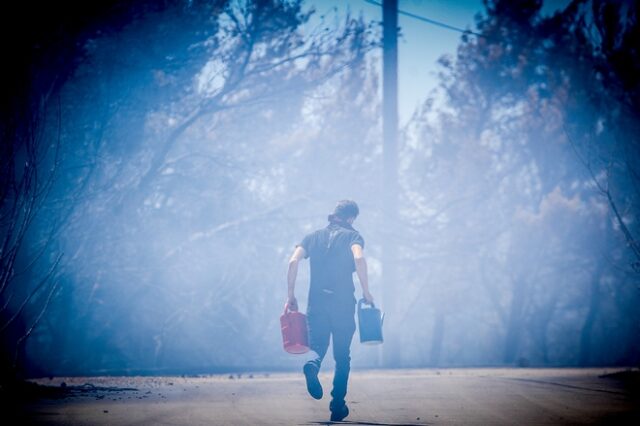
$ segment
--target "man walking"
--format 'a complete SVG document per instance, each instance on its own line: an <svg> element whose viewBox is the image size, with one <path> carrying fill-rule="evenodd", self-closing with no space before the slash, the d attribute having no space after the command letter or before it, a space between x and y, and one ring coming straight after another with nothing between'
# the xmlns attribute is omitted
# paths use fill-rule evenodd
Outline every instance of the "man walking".
<svg viewBox="0 0 640 426"><path fill-rule="evenodd" d="M308 234L296 248L289 262L288 273L288 303L291 310L298 310L295 295L295 286L299 261L305 258L310 258L310 284L307 313L310 348L314 353L315 358L307 362L303 369L309 394L316 399L321 399L324 391L317 377L323 359L328 349L330 337L332 338L335 369L330 403L331 421L340 421L348 416L349 410L345 402L350 366L350 347L355 328L355 305L353 271L357 273L364 297L368 303L373 303L373 298L368 289L367 263L363 255L364 241L360 234L351 226L360 212L356 203L350 200L343 200L338 202L332 214L328 216L329 223L327 227Z"/></svg>

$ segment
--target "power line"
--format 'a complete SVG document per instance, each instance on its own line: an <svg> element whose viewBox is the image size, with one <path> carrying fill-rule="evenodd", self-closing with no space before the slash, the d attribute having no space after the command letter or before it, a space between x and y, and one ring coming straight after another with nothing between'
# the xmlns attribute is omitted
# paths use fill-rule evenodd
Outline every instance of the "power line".
<svg viewBox="0 0 640 426"><path fill-rule="evenodd" d="M417 20L437 26L446 29L466 34L474 35L480 37L486 38L486 36L475 32L450 25L446 23L435 20L408 12L398 9L398 14L410 17ZM378 6L382 6L382 4L373 0L363 0L367 3Z"/></svg>

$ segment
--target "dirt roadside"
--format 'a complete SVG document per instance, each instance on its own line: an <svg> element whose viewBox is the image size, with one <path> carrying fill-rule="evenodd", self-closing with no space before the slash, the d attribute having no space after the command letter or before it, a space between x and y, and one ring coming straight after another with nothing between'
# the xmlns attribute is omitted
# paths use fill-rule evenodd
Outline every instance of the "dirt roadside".
<svg viewBox="0 0 640 426"><path fill-rule="evenodd" d="M347 419L351 424L370 425L572 425L577 424L640 425L640 398L638 386L640 374L639 370L601 369L442 369L352 371L347 400L351 413ZM325 391L325 398L317 402L307 395L302 374L285 373L247 373L192 377L87 377L39 379L34 382L46 386L47 392L13 407L20 418L16 424L61 425L307 425L328 424L328 410L331 375L323 372L320 377Z"/></svg>

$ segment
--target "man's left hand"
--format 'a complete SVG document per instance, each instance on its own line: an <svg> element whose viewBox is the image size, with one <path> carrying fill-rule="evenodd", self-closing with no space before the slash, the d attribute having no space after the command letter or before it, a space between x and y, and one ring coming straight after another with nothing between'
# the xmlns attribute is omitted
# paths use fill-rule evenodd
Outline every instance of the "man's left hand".
<svg viewBox="0 0 640 426"><path fill-rule="evenodd" d="M374 299L370 292L369 293L368 291L363 293L363 296L365 300L368 304L372 305L374 301Z"/></svg>
<svg viewBox="0 0 640 426"><path fill-rule="evenodd" d="M297 301L295 297L289 297L287 302L288 308L291 311L298 311L298 306Z"/></svg>

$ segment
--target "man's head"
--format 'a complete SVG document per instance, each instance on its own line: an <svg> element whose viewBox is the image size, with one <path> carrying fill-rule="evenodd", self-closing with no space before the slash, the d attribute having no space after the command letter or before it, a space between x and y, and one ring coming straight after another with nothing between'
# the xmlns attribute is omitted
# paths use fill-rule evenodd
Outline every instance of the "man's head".
<svg viewBox="0 0 640 426"><path fill-rule="evenodd" d="M337 204L332 215L328 216L330 221L332 216L342 221L352 223L359 214L359 210L358 206L355 201L349 200L340 200Z"/></svg>

